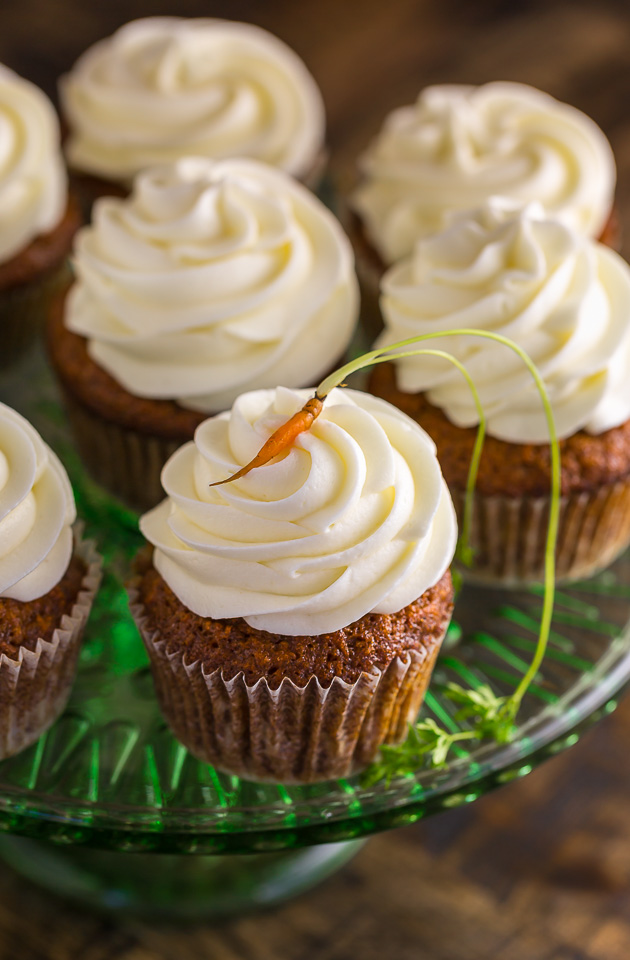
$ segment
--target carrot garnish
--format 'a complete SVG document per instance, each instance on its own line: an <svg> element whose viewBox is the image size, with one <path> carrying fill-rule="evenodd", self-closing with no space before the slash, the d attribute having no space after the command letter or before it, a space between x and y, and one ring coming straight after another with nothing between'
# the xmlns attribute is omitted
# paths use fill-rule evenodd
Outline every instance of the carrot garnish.
<svg viewBox="0 0 630 960"><path fill-rule="evenodd" d="M266 465L273 459L285 452L299 435L309 429L322 410L326 396L320 396L317 392L304 405L301 409L275 431L264 444L256 456L246 465L234 474L223 480L212 483L208 486L213 487L240 479L249 473L252 469Z"/></svg>

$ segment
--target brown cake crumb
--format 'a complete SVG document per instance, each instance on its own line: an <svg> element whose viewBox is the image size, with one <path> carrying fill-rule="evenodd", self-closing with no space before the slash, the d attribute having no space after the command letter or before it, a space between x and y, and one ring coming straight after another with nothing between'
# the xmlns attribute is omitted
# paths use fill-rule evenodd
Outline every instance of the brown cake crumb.
<svg viewBox="0 0 630 960"><path fill-rule="evenodd" d="M169 651L185 649L185 662L192 663L200 660L206 673L222 667L224 679L229 680L242 671L248 685L265 676L274 690L285 676L303 687L314 674L325 687L336 677L353 684L363 672L385 668L393 659L409 650L431 649L442 637L453 609L453 591L450 572L446 572L436 585L426 591L418 600L394 614L369 614L339 631L315 636L285 636L251 628L243 619L221 619L203 618L193 613L182 604L153 566L149 565L142 574L139 584L140 599L149 618L148 631L158 630L169 637Z"/></svg>
<svg viewBox="0 0 630 960"><path fill-rule="evenodd" d="M58 584L42 597L28 602L0 598L0 655L4 653L11 659L17 660L20 645L33 651L38 639L50 640L55 630L59 625L64 614L70 615L81 588L82 581L86 573L85 563L79 557L73 556L66 572Z"/></svg>
<svg viewBox="0 0 630 960"><path fill-rule="evenodd" d="M6 291L34 280L57 267L69 254L74 236L82 221L79 205L76 199L70 194L64 216L60 222L52 231L38 236L9 260L0 264L0 290Z"/></svg>
<svg viewBox="0 0 630 960"><path fill-rule="evenodd" d="M129 194L129 188L121 184L90 174L70 169L70 186L80 199L86 221L90 220L92 208L95 202L103 197L126 198Z"/></svg>
<svg viewBox="0 0 630 960"><path fill-rule="evenodd" d="M442 410L432 405L423 394L405 394L397 388L394 363L377 365L370 374L369 391L392 403L421 425L436 443L439 462L447 485L453 490L464 491L477 428L462 428L452 424ZM560 442L562 494L589 492L630 476L630 421L596 436L582 431ZM486 436L476 486L477 492L484 496L502 495L507 497L548 496L550 487L550 446L546 444L516 444Z"/></svg>
<svg viewBox="0 0 630 960"><path fill-rule="evenodd" d="M621 224L617 208L613 207L598 239L600 243L605 245L620 253L622 242L622 237Z"/></svg>

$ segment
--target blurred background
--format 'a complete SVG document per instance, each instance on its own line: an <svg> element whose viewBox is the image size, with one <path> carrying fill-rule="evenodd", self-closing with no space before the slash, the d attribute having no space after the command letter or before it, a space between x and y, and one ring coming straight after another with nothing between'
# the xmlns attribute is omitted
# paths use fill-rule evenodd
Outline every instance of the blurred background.
<svg viewBox="0 0 630 960"><path fill-rule="evenodd" d="M304 58L325 95L334 167L347 169L391 108L413 101L421 88L431 83L460 82L477 84L497 79L516 80L533 84L587 112L604 128L618 154L622 194L629 195L624 176L630 134L627 112L630 84L627 56L630 34L630 12L625 0L414 0L258 0L110 0L100 3L87 0L2 0L0 7L0 60L33 80L55 98L57 77L69 68L84 49L132 18L153 15L214 16L254 22L277 34Z"/></svg>
<svg viewBox="0 0 630 960"><path fill-rule="evenodd" d="M630 955L630 769L627 746L630 733L630 702L625 703L570 751L530 775L473 804L370 841L353 862L324 885L274 911L213 925L179 929L99 917L79 910L39 891L0 865L0 960L281 960L420 960L626 960ZM448 82L481 83L499 78L527 82L573 104L592 116L610 138L618 162L617 204L627 238L630 234L630 11L626 2L455 0L265 0L205 0L152 0L0 0L0 60L40 85L56 101L56 80L86 47L133 17L160 14L224 17L254 22L277 34L303 57L322 89L327 109L332 175L341 187L352 180L354 160L391 108L411 102L426 84Z"/></svg>

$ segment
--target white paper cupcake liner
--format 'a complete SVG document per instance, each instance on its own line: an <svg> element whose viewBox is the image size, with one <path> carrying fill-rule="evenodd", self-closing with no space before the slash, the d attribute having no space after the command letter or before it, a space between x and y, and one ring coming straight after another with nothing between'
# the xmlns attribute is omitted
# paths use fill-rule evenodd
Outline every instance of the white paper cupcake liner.
<svg viewBox="0 0 630 960"><path fill-rule="evenodd" d="M515 498L475 495L471 535L474 558L472 567L464 572L468 579L511 586L544 581L544 558L550 503L550 497L529 497ZM556 574L560 582L588 578L608 566L630 545L630 480L621 480L592 492L583 492L561 497L556 559ZM460 523L463 517L464 495L461 491L451 491Z"/></svg>
<svg viewBox="0 0 630 960"><path fill-rule="evenodd" d="M258 782L310 783L348 776L366 767L375 757L381 745L403 741L420 708L443 637L423 651L411 651L394 659L385 669L363 674L352 684L336 678L325 688L314 675L302 688L286 677L276 689L271 689L265 677L249 686L242 672L226 681L219 668L206 675L199 661L188 665L181 651L168 651L168 638L150 630L145 610L139 601L137 587L132 582L129 592L132 613L145 643L150 659L157 696L164 716L174 735L195 757L225 772Z"/></svg>
<svg viewBox="0 0 630 960"><path fill-rule="evenodd" d="M101 577L101 560L92 541L80 539L80 529L75 528L75 554L87 565L80 590L70 615L64 615L49 641L39 639L33 651L21 646L17 661L4 654L0 654L0 761L31 745L51 726L65 708L74 679L82 635Z"/></svg>

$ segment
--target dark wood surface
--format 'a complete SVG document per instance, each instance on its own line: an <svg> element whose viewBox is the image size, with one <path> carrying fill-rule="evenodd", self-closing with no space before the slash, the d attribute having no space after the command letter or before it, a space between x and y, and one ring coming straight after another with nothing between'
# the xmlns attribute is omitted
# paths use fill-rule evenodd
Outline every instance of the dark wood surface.
<svg viewBox="0 0 630 960"><path fill-rule="evenodd" d="M469 806L371 840L351 864L319 888L273 911L216 925L171 929L143 923L103 919L65 904L0 867L0 960L371 960L629 960L630 947L630 699L570 751L525 778ZM617 156L619 173L618 205L628 238L630 232L630 7L626 2L421 2L410 0L266 0L147 2L137 0L0 0L0 59L54 93L55 79L88 44L133 16L174 12L252 20L276 32L305 58L323 89L328 109L333 168L342 181L351 176L353 160L390 108L411 101L426 83L452 81L477 83L498 78L529 82L588 111L609 135Z"/></svg>

